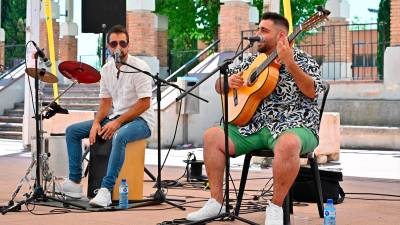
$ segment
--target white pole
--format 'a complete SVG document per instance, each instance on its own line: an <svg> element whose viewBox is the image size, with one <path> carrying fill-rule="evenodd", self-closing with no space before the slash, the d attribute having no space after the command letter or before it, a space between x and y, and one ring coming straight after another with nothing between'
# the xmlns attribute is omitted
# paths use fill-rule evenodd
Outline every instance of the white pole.
<svg viewBox="0 0 400 225"><path fill-rule="evenodd" d="M66 23L73 22L74 15L74 11L73 9L74 7L73 0L65 0L65 8L68 13L68 14L65 19L65 21Z"/></svg>
<svg viewBox="0 0 400 225"><path fill-rule="evenodd" d="M279 15L280 11L280 0L271 0L271 11L274 12L278 13Z"/></svg>
<svg viewBox="0 0 400 225"><path fill-rule="evenodd" d="M25 148L31 144L31 138L34 134L35 128L35 121L33 117L34 113L32 103L32 98L34 99L35 96L31 96L31 94L28 81L31 83L31 87L34 88L34 80L28 76L25 76L25 91L24 104L23 127L23 144ZM33 0L27 1L26 22L26 42L32 40L39 44L40 20L40 0ZM27 49L27 54L26 58L27 62L27 67L29 67L31 54L33 52ZM34 94L34 90L32 88L32 94Z"/></svg>

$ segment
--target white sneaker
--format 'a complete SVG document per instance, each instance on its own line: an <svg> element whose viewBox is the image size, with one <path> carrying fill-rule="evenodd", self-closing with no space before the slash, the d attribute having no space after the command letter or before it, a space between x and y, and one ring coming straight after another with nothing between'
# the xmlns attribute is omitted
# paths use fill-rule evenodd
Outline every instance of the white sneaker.
<svg viewBox="0 0 400 225"><path fill-rule="evenodd" d="M106 188L100 188L98 191L98 192L94 198L89 201L89 203L91 206L102 207L106 207L110 205L111 205L111 195L110 191Z"/></svg>
<svg viewBox="0 0 400 225"><path fill-rule="evenodd" d="M192 221L197 221L209 218L210 217L216 216L224 212L225 212L225 208L218 202L213 198L210 198L202 208L197 211L190 213L187 215L186 219Z"/></svg>
<svg viewBox="0 0 400 225"><path fill-rule="evenodd" d="M55 190L56 192L60 192L64 194L68 197L79 199L82 197L82 184L78 184L68 179L61 184L60 185L56 185Z"/></svg>
<svg viewBox="0 0 400 225"><path fill-rule="evenodd" d="M283 225L283 211L282 207L276 205L269 201L268 200L268 204L266 208L266 214L265 225Z"/></svg>

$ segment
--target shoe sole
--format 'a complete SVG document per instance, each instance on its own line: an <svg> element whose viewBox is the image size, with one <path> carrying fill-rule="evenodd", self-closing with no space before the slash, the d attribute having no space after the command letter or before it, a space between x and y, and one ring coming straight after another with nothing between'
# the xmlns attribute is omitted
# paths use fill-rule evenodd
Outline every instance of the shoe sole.
<svg viewBox="0 0 400 225"><path fill-rule="evenodd" d="M70 192L61 192L64 194L68 197L76 199L81 199L82 197L82 193Z"/></svg>
<svg viewBox="0 0 400 225"><path fill-rule="evenodd" d="M111 203L111 201L108 205L104 205L94 202L89 202L89 206L90 205L94 207L104 207L102 208L107 207L112 204Z"/></svg>

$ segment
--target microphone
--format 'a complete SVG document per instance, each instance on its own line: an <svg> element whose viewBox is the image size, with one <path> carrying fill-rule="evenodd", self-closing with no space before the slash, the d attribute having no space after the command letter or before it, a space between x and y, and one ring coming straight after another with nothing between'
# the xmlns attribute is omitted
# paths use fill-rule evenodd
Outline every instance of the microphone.
<svg viewBox="0 0 400 225"><path fill-rule="evenodd" d="M245 37L242 39L249 40L250 42L254 42L258 41L259 42L264 41L264 37L261 35L256 35L258 36Z"/></svg>
<svg viewBox="0 0 400 225"><path fill-rule="evenodd" d="M42 59L46 67L51 67L52 63L51 62L45 55L45 54L42 49L41 50L33 40L32 43L36 49L37 51L38 56Z"/></svg>
<svg viewBox="0 0 400 225"><path fill-rule="evenodd" d="M121 62L121 58L120 60L121 54L121 53L120 49L117 48L114 53L114 59L116 64L120 64Z"/></svg>

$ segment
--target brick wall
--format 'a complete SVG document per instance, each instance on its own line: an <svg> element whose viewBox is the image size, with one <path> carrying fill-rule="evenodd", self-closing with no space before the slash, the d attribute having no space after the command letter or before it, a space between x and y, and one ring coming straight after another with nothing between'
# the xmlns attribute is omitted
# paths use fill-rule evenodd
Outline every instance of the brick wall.
<svg viewBox="0 0 400 225"><path fill-rule="evenodd" d="M59 39L59 45L60 47L58 52L59 54L59 60L62 61L60 62L69 60L73 61L77 61L77 38L76 40L75 36L63 36L63 37Z"/></svg>
<svg viewBox="0 0 400 225"><path fill-rule="evenodd" d="M390 33L391 39L391 46L399 46L400 44L400 0L392 0L391 3L391 35Z"/></svg>
<svg viewBox="0 0 400 225"><path fill-rule="evenodd" d="M249 23L249 4L242 2L231 1L233 2L227 2L221 6L220 13L220 19L219 38L221 41L219 47L219 51L235 51L240 42L240 32L243 30L250 30Z"/></svg>
<svg viewBox="0 0 400 225"><path fill-rule="evenodd" d="M127 11L127 28L130 38L130 53L133 55L156 56L158 51L157 38L158 35L155 29L155 20L157 19L155 14L151 12L143 11Z"/></svg>
<svg viewBox="0 0 400 225"><path fill-rule="evenodd" d="M42 48L44 48L44 51L47 57L50 58L49 51L48 42L48 38L46 21L45 19L41 19L40 22L40 41L39 46ZM59 23L54 19L52 20L53 28L53 33L54 43L56 62L59 58L59 44L60 28Z"/></svg>
<svg viewBox="0 0 400 225"><path fill-rule="evenodd" d="M168 65L167 57L168 45L168 32L166 31L157 31L157 57L159 60L161 68L162 67L167 67Z"/></svg>
<svg viewBox="0 0 400 225"><path fill-rule="evenodd" d="M325 25L338 25L336 26L332 26L328 28L329 30L324 32L323 40L328 40L327 49L324 49L325 53L328 62L351 62L351 52L352 46L351 39L351 35L347 25L349 23L343 18L336 18L328 21ZM339 26L343 24L345 26Z"/></svg>

